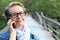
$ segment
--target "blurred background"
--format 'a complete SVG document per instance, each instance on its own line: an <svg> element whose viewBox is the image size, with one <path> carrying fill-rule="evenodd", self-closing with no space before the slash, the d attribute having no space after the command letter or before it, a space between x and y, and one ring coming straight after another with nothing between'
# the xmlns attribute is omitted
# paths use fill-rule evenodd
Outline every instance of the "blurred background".
<svg viewBox="0 0 60 40"><path fill-rule="evenodd" d="M60 23L60 0L0 0L0 30L1 30L6 26L7 22L6 18L4 14L5 7L11 2L16 1L21 2L23 5L24 3L24 5L26 8L28 13L32 12L35 13L33 12L38 12L40 14L42 11L44 15L45 16L55 21ZM58 36L60 39L60 35L59 37L60 34ZM59 31L60 32L60 28ZM60 27L60 26L59 25L59 27Z"/></svg>

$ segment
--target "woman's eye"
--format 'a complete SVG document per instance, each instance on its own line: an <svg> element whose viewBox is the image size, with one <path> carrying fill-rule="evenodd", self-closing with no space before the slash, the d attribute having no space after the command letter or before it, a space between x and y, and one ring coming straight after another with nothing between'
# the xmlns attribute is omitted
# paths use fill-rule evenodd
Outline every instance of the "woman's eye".
<svg viewBox="0 0 60 40"><path fill-rule="evenodd" d="M15 14L11 16L16 16L16 14Z"/></svg>

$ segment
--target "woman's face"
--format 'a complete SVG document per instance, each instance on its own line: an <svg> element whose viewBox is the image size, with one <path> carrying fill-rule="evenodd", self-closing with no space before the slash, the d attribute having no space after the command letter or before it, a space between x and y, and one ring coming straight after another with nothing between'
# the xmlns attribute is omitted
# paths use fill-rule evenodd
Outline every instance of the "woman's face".
<svg viewBox="0 0 60 40"><path fill-rule="evenodd" d="M19 24L20 25L24 25L25 15L23 8L17 5L12 7L9 9L10 14L13 16L10 17L14 22L15 20L15 24L18 25Z"/></svg>

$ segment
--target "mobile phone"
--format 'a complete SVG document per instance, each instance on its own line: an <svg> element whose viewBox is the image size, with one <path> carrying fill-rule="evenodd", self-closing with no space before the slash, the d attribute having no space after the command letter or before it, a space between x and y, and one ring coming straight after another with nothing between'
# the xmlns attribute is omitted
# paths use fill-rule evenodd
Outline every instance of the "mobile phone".
<svg viewBox="0 0 60 40"><path fill-rule="evenodd" d="M15 28L15 24L13 22L12 26L13 24L13 28Z"/></svg>

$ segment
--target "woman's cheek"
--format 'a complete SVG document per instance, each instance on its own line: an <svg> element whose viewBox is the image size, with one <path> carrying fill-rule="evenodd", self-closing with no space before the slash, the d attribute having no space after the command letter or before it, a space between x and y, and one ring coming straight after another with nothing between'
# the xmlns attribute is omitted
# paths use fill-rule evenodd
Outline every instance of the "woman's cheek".
<svg viewBox="0 0 60 40"><path fill-rule="evenodd" d="M12 18L11 17L12 21L16 21L16 18Z"/></svg>
<svg viewBox="0 0 60 40"><path fill-rule="evenodd" d="M23 20L25 20L25 16L24 15Z"/></svg>

